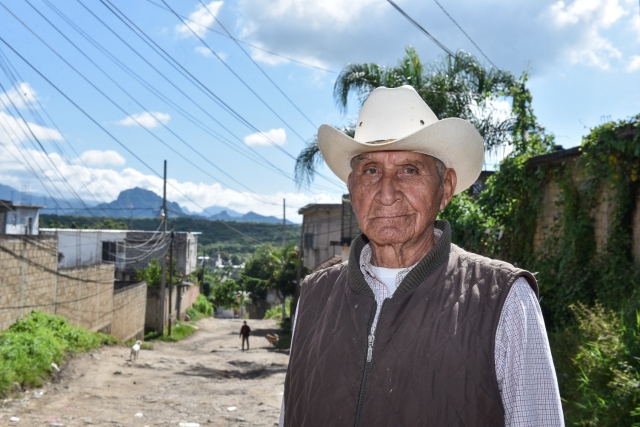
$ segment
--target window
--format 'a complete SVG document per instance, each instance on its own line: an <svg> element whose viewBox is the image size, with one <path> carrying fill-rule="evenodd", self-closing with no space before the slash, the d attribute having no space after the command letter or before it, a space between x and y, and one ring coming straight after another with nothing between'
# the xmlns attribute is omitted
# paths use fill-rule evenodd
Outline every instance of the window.
<svg viewBox="0 0 640 427"><path fill-rule="evenodd" d="M312 233L305 233L304 235L304 239L303 243L304 243L303 247L306 248L313 248L314 246L314 234Z"/></svg>
<svg viewBox="0 0 640 427"><path fill-rule="evenodd" d="M102 262L115 262L116 260L117 246L116 242L102 241Z"/></svg>

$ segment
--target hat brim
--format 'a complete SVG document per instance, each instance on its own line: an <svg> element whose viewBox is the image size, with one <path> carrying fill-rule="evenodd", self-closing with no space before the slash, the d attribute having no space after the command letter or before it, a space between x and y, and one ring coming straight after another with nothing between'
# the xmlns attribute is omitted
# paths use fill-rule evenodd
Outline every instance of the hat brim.
<svg viewBox="0 0 640 427"><path fill-rule="evenodd" d="M351 172L351 159L360 154L379 151L410 151L422 153L432 156L442 161L447 167L455 170L457 177L457 184L454 194L458 194L471 186L479 177L484 161L484 147L482 137L474 126L467 121L457 118L446 118L430 125L418 131L403 138L384 143L376 144L361 143L329 125L321 125L318 131L318 146L326 163L336 176L346 183Z"/></svg>

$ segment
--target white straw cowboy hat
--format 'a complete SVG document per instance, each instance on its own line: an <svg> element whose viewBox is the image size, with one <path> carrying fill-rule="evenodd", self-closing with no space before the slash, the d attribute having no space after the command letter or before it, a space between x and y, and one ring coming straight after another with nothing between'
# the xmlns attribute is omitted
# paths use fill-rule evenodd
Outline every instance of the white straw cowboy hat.
<svg viewBox="0 0 640 427"><path fill-rule="evenodd" d="M395 88L380 87L372 91L362 107L356 124L355 137L351 138L340 131L328 125L321 125L318 132L318 145L326 164L345 184L351 171L350 161L356 156L363 153L377 151L410 151L423 153L441 160L447 168L453 168L457 176L455 195L465 190L476 181L482 169L484 158L484 147L482 137L473 125L465 120L457 118L446 118L440 121L411 85Z"/></svg>

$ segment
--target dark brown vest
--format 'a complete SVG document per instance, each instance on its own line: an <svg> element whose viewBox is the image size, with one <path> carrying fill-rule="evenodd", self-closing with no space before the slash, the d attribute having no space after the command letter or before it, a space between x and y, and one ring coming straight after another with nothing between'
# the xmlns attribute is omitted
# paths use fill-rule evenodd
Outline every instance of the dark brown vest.
<svg viewBox="0 0 640 427"><path fill-rule="evenodd" d="M392 297L384 302L376 330L371 362L367 363L368 336L376 307L373 295L359 268L360 253L367 242L363 235L354 241L349 262L320 271L308 277L303 284L288 372L285 383L285 427L310 426L504 426L504 414L495 372L495 335L503 305L512 284L518 277L525 276L537 294L537 284L532 275L509 264L468 253L450 243L450 228L448 222L438 221L435 226L444 231L434 248L405 278Z"/></svg>

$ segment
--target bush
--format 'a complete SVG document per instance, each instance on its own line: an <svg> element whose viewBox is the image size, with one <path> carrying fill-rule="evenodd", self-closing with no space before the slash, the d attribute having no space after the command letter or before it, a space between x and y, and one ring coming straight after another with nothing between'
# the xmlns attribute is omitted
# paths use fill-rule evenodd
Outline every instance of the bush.
<svg viewBox="0 0 640 427"><path fill-rule="evenodd" d="M14 382L28 386L37 387L42 385L44 380L52 370L51 363L60 364L67 354L85 352L99 347L104 344L114 344L118 341L112 336L87 331L81 328L70 326L63 317L50 315L37 311L33 311L28 315L20 317L16 323L0 334L0 395L6 395L11 388Z"/></svg>
<svg viewBox="0 0 640 427"><path fill-rule="evenodd" d="M615 312L605 309L599 304L589 308L580 302L569 307L576 319L576 325L572 328L567 328L551 336L561 392L564 403L566 425L598 426L640 426L639 410L640 386L638 335L640 328L640 319L637 315L628 325Z"/></svg>
<svg viewBox="0 0 640 427"><path fill-rule="evenodd" d="M199 294L196 300L193 305L193 309L209 317L213 316L213 306L211 302L203 295Z"/></svg>

